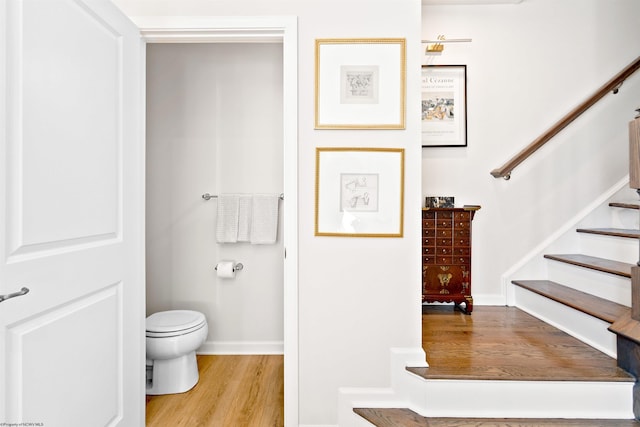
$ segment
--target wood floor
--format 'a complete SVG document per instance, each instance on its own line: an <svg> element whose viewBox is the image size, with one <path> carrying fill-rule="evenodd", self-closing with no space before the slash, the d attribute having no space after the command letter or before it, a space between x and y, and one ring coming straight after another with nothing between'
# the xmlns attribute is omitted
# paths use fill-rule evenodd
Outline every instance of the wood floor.
<svg viewBox="0 0 640 427"><path fill-rule="evenodd" d="M354 411L377 427L640 427L639 423L635 420L605 419L549 419L515 418L506 419L470 418L465 419L451 418L425 418L410 410L401 408L387 408L383 409L365 408L354 409Z"/></svg>
<svg viewBox="0 0 640 427"><path fill-rule="evenodd" d="M284 390L283 379L284 371L283 356L271 355L241 356L225 356L198 356L200 379L198 384L190 391L182 394L155 396L147 396L146 415L146 425L150 427L199 427L282 427L284 423Z"/></svg>
<svg viewBox="0 0 640 427"><path fill-rule="evenodd" d="M471 316L453 310L451 305L423 306L423 345L430 368L408 368L408 370L426 378L447 378L493 380L528 380L545 381L549 380L634 381L633 377L617 367L615 360L514 307L498 307L476 306ZM426 418L406 408L355 408L355 412L378 427L587 427L640 427L640 423L635 420L536 419Z"/></svg>
<svg viewBox="0 0 640 427"><path fill-rule="evenodd" d="M514 307L494 306L478 306L470 316L451 309L451 305L424 306L422 325L423 345L430 368L411 368L410 371L427 378L489 379L504 380L529 380L634 381L631 376L618 367L615 360L557 329Z"/></svg>
<svg viewBox="0 0 640 427"><path fill-rule="evenodd" d="M426 378L494 379L511 380L584 380L633 381L632 377L617 367L615 360L556 329L515 308L476 306L471 316L452 309L452 305L423 307L423 344L430 368L408 368L413 372ZM223 427L280 427L284 425L283 412L283 356L198 356L200 382L194 389L184 394L161 396L148 396L146 412L148 427L184 426ZM405 417L401 423L388 422L377 425L411 426L510 426L553 425L539 420L531 424L518 420L493 421L463 420L427 420L420 417L418 424L410 424ZM596 421L592 426L626 425ZM382 417L390 417L387 411Z"/></svg>

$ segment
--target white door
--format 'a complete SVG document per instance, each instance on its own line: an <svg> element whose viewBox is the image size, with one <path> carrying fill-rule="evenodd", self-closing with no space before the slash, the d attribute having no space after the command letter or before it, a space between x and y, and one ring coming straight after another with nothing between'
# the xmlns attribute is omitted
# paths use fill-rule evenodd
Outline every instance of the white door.
<svg viewBox="0 0 640 427"><path fill-rule="evenodd" d="M144 388L143 151L142 58L139 31L107 0L0 0L0 295L7 295L28 287L28 294L0 301L0 423L30 423L49 427L68 426L140 426L144 424Z"/></svg>

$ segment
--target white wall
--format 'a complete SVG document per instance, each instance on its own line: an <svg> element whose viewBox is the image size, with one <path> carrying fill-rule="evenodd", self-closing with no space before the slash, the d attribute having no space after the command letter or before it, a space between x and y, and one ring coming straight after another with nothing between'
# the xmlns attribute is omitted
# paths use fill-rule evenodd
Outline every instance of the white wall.
<svg viewBox="0 0 640 427"><path fill-rule="evenodd" d="M282 101L282 44L147 44L147 313L170 309L191 309L203 312L208 320L209 335L200 353L270 353L283 351L283 263L282 218L280 214L279 236L275 245L253 245L246 243L215 243L217 199L202 200L203 193L258 193L281 194L283 186ZM245 266L233 279L221 279L216 276L214 268L217 262L224 259L236 260Z"/></svg>
<svg viewBox="0 0 640 427"><path fill-rule="evenodd" d="M626 172L627 126L640 99L639 76L631 77L615 97L611 95L513 173L511 181L494 178L488 173L537 136L637 56L640 51L640 2L633 0L524 0L521 4L424 6L421 14L418 0L372 1L368 0L296 1L113 0L130 16L177 15L298 15L299 41L299 193L300 424L335 424L337 387L387 386L389 348L420 346L419 310L419 210L425 195L455 195L458 204L482 204L474 220L473 292L476 303L504 303L499 277L536 245L623 176ZM407 127L405 131L313 131L314 38L329 37L388 37L408 38ZM407 150L404 239L317 238L313 236L314 189L314 158L316 146L376 146L403 147ZM409 106L419 104L419 63L468 65L468 148L419 148L419 116ZM420 38L434 38L440 33L450 38L471 37L471 44L448 44L441 56L421 56Z"/></svg>
<svg viewBox="0 0 640 427"><path fill-rule="evenodd" d="M617 95L609 95L513 172L511 180L495 179L489 173L534 139L633 60L640 54L640 2L633 0L526 0L516 5L459 5L423 7L422 32L424 39L432 39L443 33L447 38L473 38L471 43L447 44L441 56L424 56L423 64L466 64L468 77L468 148L424 148L422 155L422 195L454 195L457 202L483 205L474 220L473 243L473 293L476 304L503 303L500 276L536 246L628 173L627 161L628 123L634 116L634 109L640 107L640 74L627 80Z"/></svg>
<svg viewBox="0 0 640 427"><path fill-rule="evenodd" d="M420 4L418 0L373 1L365 0L285 0L270 2L259 0L229 1L169 0L113 0L129 16L165 15L169 16L196 15L229 16L263 15L298 16L299 100L298 194L299 322L299 420L301 425L331 425L337 422L338 387L384 387L390 384L390 347L421 348L420 306L420 209L421 205L419 128ZM315 38L400 37L407 39L407 125L405 130L314 130L314 44ZM315 148L322 146L395 147L405 148L405 217L403 238L354 238L314 237Z"/></svg>

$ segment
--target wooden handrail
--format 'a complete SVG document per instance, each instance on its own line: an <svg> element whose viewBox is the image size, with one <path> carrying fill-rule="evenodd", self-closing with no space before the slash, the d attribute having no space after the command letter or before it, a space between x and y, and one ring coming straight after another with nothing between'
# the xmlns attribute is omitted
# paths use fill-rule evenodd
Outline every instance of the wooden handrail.
<svg viewBox="0 0 640 427"><path fill-rule="evenodd" d="M640 56L606 83L590 97L567 114L531 143L502 166L490 172L493 177L498 178L502 177L508 180L513 170L542 146L579 116L611 91L615 94L626 79L640 68Z"/></svg>

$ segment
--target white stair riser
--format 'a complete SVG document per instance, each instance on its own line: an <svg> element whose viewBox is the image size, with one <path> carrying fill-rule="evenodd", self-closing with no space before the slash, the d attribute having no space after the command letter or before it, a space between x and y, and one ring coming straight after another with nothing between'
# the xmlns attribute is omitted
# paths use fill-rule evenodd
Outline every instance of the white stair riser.
<svg viewBox="0 0 640 427"><path fill-rule="evenodd" d="M608 236L578 232L580 253L602 258L610 259L628 263L634 264L638 261L639 253L639 244L638 239L634 239L612 236Z"/></svg>
<svg viewBox="0 0 640 427"><path fill-rule="evenodd" d="M610 274L552 260L547 259L548 265L548 274L546 279L572 288L587 293L627 306L631 306L631 283L629 278ZM531 277L518 277L521 279L534 279Z"/></svg>
<svg viewBox="0 0 640 427"><path fill-rule="evenodd" d="M418 410L423 416L446 417L483 417L502 418L506 417L539 418L601 418L626 419L633 418L632 407L632 393L633 383L569 382L482 381L425 380L425 402Z"/></svg>
<svg viewBox="0 0 640 427"><path fill-rule="evenodd" d="M438 380L427 380L407 371L406 366L425 366L424 362L415 364L421 350L409 351L394 349L391 355L391 388L344 388L340 390L339 409L339 426L370 427L370 423L355 414L352 409L357 407L378 408L408 408L424 416L451 417L480 417L561 418L595 418L628 419L634 418L632 409L633 382L523 381Z"/></svg>
<svg viewBox="0 0 640 427"><path fill-rule="evenodd" d="M526 312L561 330L595 348L611 357L616 358L617 354L616 336L607 330L610 324L547 298L514 285L513 293L516 306Z"/></svg>

